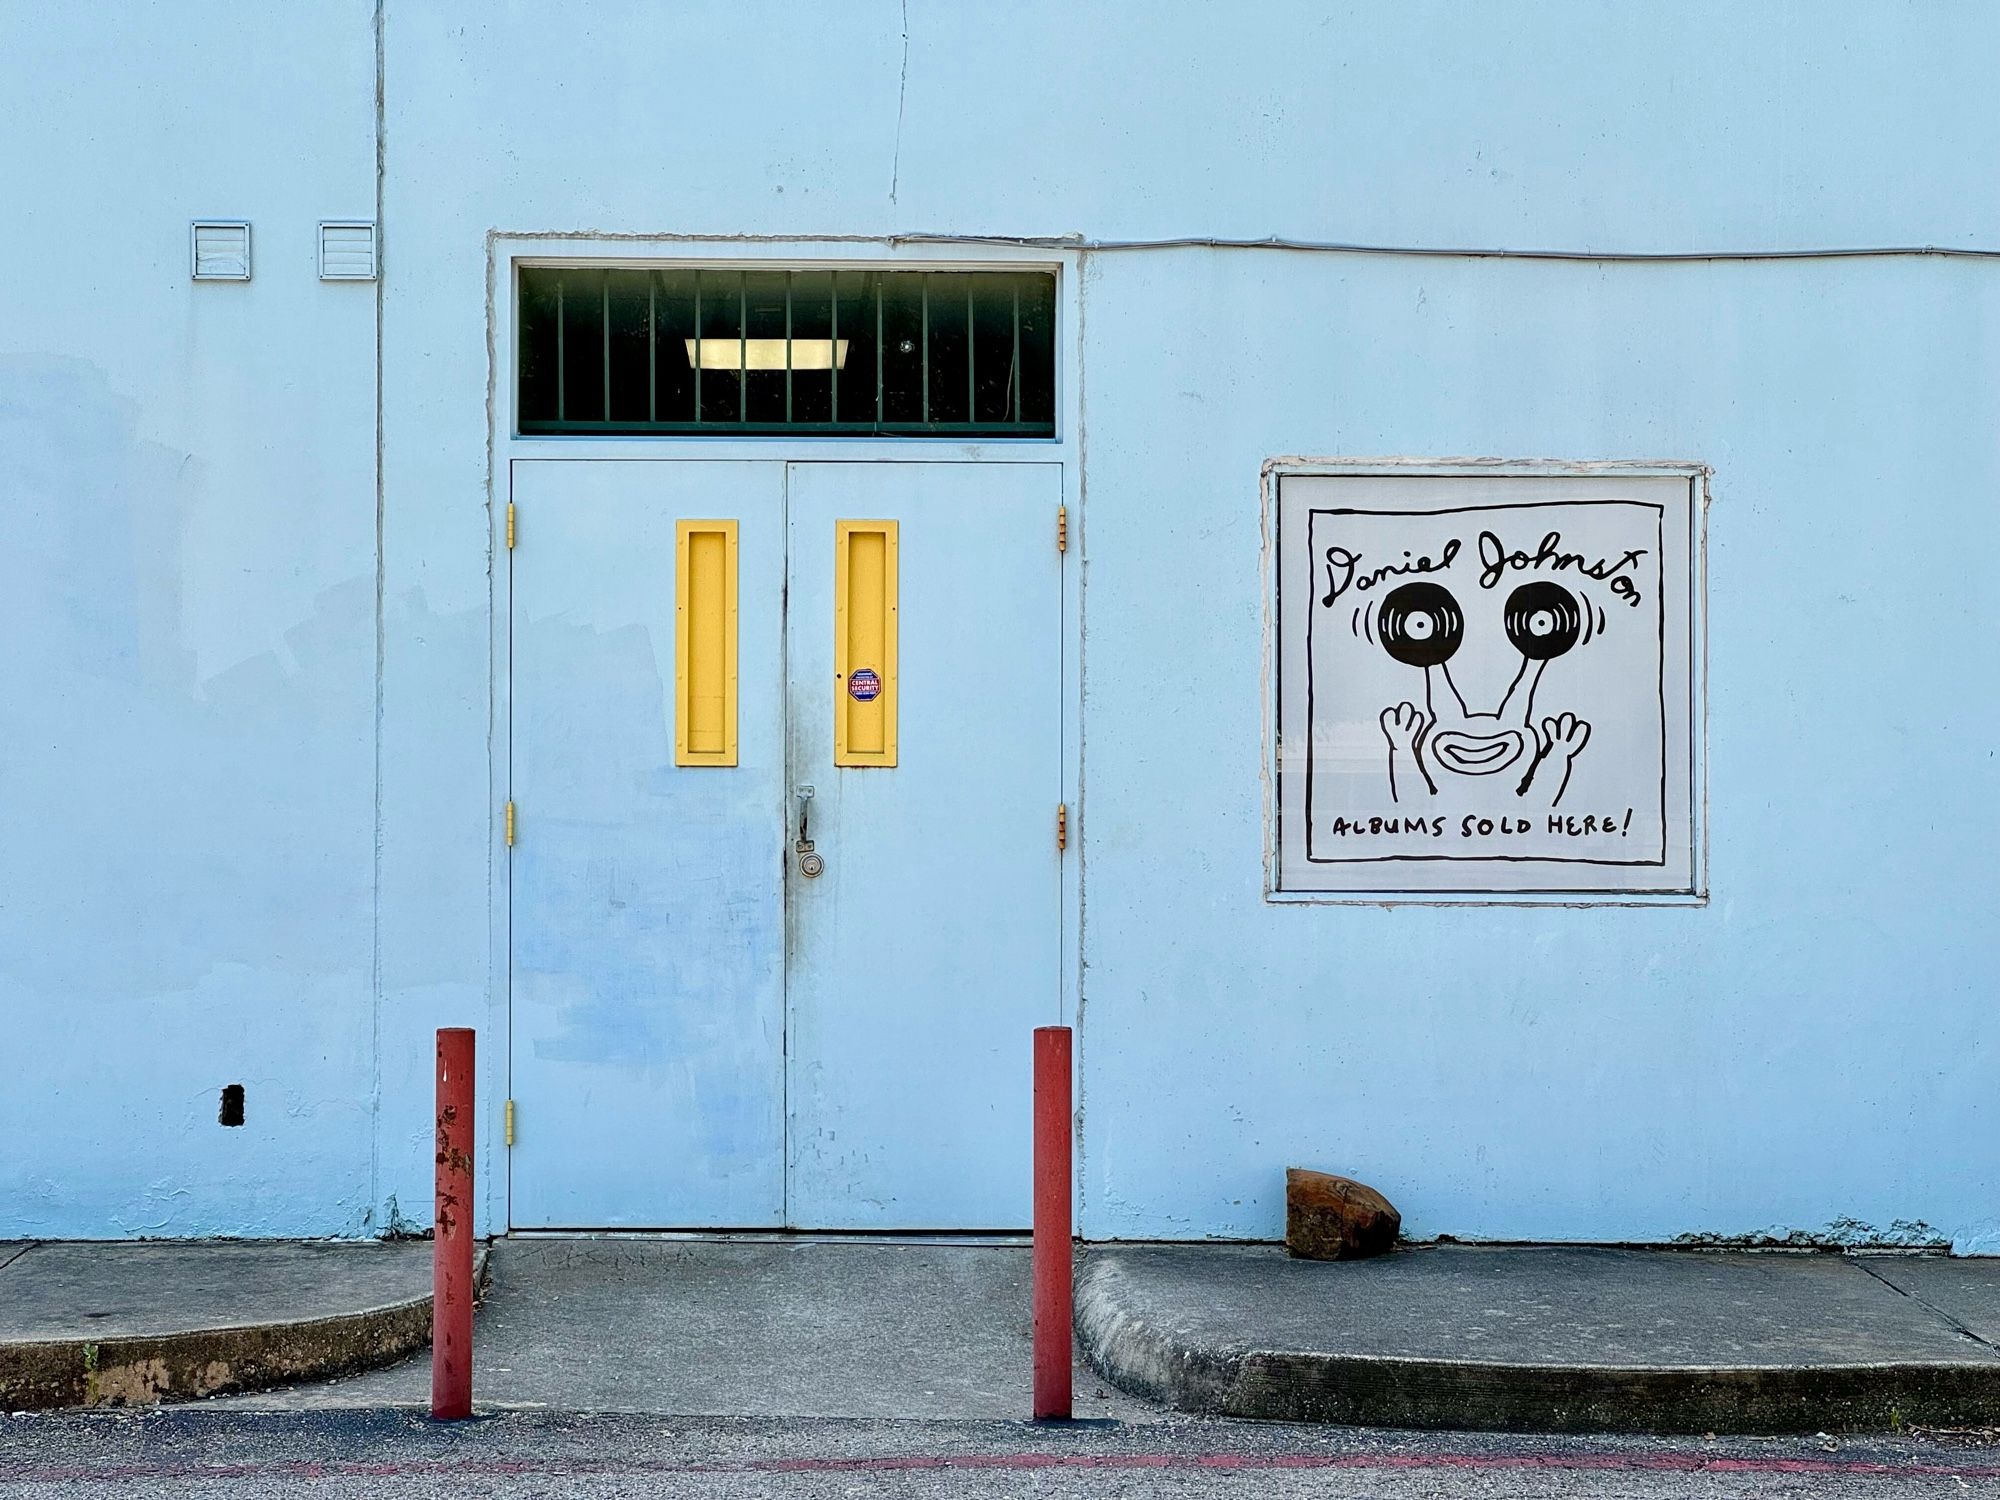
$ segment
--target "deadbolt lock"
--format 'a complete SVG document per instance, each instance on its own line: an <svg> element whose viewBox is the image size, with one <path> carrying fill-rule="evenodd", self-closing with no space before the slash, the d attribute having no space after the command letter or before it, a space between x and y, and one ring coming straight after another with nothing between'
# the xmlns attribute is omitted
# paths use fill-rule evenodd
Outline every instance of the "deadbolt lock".
<svg viewBox="0 0 2000 1500"><path fill-rule="evenodd" d="M809 819L810 805L814 795L814 787L802 784L796 790L798 813L798 834L794 847L799 872L802 877L812 879L820 876L824 869L824 860L815 850L814 844L809 835Z"/></svg>

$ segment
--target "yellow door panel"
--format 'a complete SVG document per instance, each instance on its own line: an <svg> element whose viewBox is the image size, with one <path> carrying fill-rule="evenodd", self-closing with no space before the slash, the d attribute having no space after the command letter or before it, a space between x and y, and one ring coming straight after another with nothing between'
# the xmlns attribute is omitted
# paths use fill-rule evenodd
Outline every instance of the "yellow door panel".
<svg viewBox="0 0 2000 1500"><path fill-rule="evenodd" d="M736 520L679 520L676 530L676 765L733 767L737 765L738 525Z"/></svg>
<svg viewBox="0 0 2000 1500"><path fill-rule="evenodd" d="M894 520L840 520L836 521L835 556L835 765L893 767L897 764L898 522Z"/></svg>

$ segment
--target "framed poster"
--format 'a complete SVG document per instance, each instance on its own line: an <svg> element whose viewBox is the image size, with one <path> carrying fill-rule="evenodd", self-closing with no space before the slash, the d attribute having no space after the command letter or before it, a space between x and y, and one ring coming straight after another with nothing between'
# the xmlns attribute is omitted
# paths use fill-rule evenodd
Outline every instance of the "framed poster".
<svg viewBox="0 0 2000 1500"><path fill-rule="evenodd" d="M1275 663L1273 894L1376 900L1699 898L1701 524L1706 472L1695 465L1279 465L1267 473L1267 503L1273 516Z"/></svg>

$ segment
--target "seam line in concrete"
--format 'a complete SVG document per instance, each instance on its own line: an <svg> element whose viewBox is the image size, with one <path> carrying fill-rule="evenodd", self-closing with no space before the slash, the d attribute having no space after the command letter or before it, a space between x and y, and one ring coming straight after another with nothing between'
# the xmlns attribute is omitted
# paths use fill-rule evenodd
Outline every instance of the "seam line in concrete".
<svg viewBox="0 0 2000 1500"><path fill-rule="evenodd" d="M39 1248L42 1242L36 1241L30 1241L22 1244L13 1254L0 1261L0 1270L4 1270L26 1255L29 1251Z"/></svg>
<svg viewBox="0 0 2000 1500"><path fill-rule="evenodd" d="M2000 1346L1979 1334L1960 1320L1925 1298L1889 1280L1860 1258L1854 1258L1852 1262L1868 1275L1893 1292L1908 1299L1927 1310L1963 1337L1995 1353L2000 1353Z"/></svg>

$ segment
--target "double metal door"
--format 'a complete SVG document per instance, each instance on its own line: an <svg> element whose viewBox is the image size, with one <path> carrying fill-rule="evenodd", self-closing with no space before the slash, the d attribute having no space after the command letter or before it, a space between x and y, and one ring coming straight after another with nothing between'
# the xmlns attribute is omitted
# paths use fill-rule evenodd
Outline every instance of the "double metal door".
<svg viewBox="0 0 2000 1500"><path fill-rule="evenodd" d="M1027 1035L1058 1015L1061 896L1054 818L1062 786L1062 565L1052 539L1061 469L1037 464L582 461L516 462L511 570L511 1081L510 1222L518 1227L1012 1228L1026 1222Z"/></svg>

